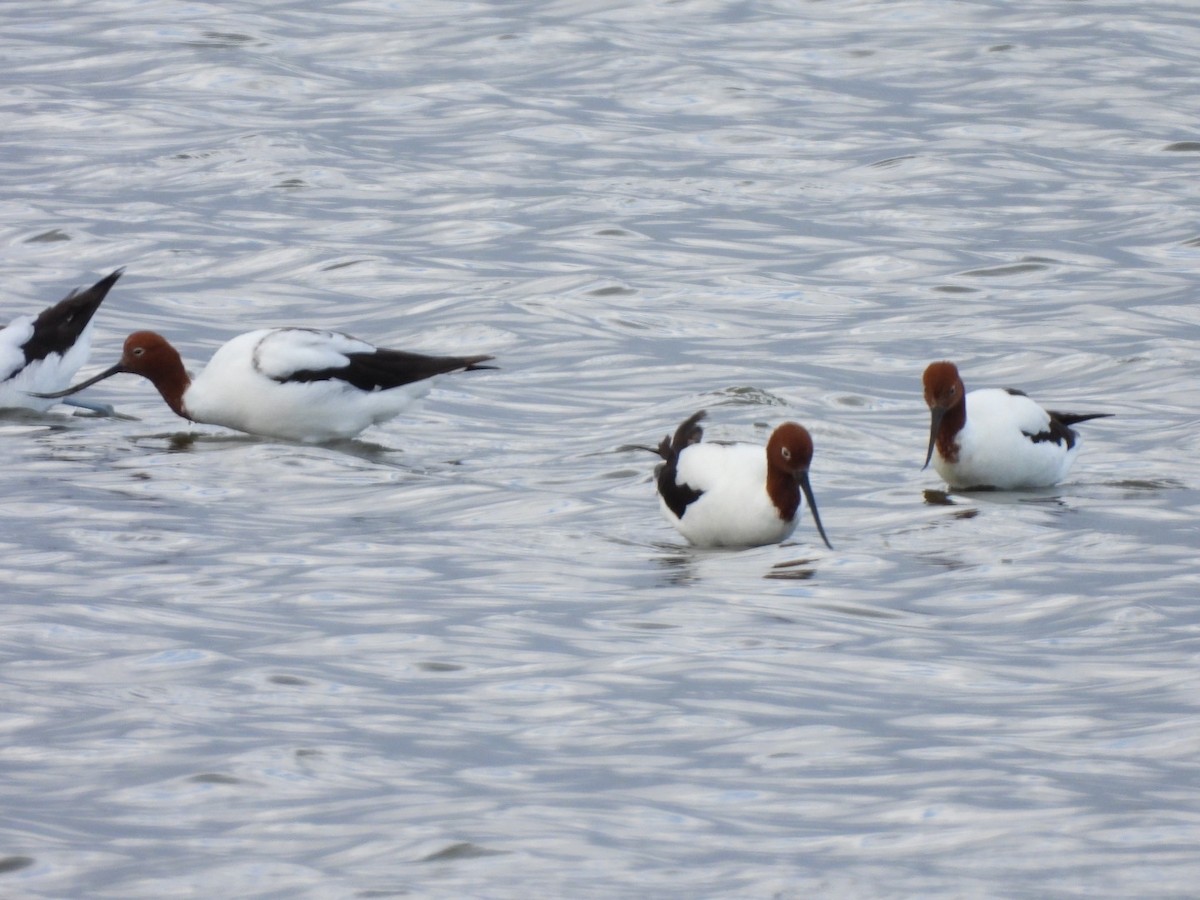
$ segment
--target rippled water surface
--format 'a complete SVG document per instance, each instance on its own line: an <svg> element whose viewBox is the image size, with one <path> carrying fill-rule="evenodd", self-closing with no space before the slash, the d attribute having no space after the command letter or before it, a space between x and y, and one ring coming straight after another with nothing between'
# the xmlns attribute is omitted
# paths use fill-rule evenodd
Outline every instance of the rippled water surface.
<svg viewBox="0 0 1200 900"><path fill-rule="evenodd" d="M409 350L495 353L502 369L444 378L422 407L345 444L313 447L259 440L176 419L145 381L125 376L91 390L137 420L49 414L0 416L4 513L0 523L0 894L6 897L441 897L1188 896L1200 881L1200 646L1198 369L1200 249L1195 7L1183 2L558 2L83 2L0 6L0 221L6 321L124 264L128 270L101 311L91 372L114 361L131 329L162 330L196 367L231 334L272 323L332 327ZM710 409L710 437L759 440L786 417L806 423L817 441L812 480L835 552L821 546L808 519L787 544L738 552L695 552L660 518L651 481L653 458L626 445L653 443L696 408ZM919 374L935 358L956 359L969 386L1017 385L1053 407L1118 414L1082 426L1084 450L1067 484L1046 492L946 497L922 462L928 428Z"/></svg>

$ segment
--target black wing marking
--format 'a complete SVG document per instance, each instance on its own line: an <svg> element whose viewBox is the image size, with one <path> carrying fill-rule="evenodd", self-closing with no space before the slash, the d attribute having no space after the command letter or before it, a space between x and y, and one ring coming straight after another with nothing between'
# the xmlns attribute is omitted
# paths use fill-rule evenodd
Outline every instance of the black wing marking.
<svg viewBox="0 0 1200 900"><path fill-rule="evenodd" d="M677 474L678 456L687 447L702 440L703 431L699 424L706 416L706 412L701 410L690 417L679 426L673 437L664 437L656 451L665 461L655 469L658 490L667 506L677 518L682 518L688 506L702 496L703 492L695 489L686 484L677 484Z"/></svg>
<svg viewBox="0 0 1200 900"><path fill-rule="evenodd" d="M386 390L451 372L497 368L481 364L492 359L489 355L458 357L429 356L398 350L380 349L373 352L348 353L349 365L319 369L298 370L285 377L274 377L277 382L310 382L326 380L341 380L363 391Z"/></svg>
<svg viewBox="0 0 1200 900"><path fill-rule="evenodd" d="M42 311L34 321L34 334L23 347L26 365L45 358L51 354L63 355L74 345L96 312L109 291L123 273L123 268L116 270L86 290L74 290L58 303Z"/></svg>
<svg viewBox="0 0 1200 900"><path fill-rule="evenodd" d="M1078 435L1070 426L1089 420L1106 417L1110 417L1115 414L1077 414L1047 411L1050 418L1049 429L1035 434L1027 432L1021 432L1034 443L1049 442L1064 444L1067 449L1073 448Z"/></svg>

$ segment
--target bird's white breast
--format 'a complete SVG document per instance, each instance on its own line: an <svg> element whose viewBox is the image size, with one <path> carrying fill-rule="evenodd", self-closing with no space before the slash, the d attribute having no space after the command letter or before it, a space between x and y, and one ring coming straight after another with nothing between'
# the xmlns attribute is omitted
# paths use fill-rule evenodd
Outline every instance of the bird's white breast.
<svg viewBox="0 0 1200 900"><path fill-rule="evenodd" d="M709 442L691 445L680 453L677 466L677 482L703 492L699 498L688 506L682 519L676 519L663 502L664 512L690 542L702 546L746 546L779 542L795 529L796 520L784 521L766 491L767 466L765 447L748 444L725 444Z"/></svg>

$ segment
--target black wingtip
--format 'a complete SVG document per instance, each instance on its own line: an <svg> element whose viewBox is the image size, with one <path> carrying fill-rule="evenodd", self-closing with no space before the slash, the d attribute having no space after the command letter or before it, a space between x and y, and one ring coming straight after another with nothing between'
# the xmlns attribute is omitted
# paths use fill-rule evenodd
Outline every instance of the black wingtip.
<svg viewBox="0 0 1200 900"><path fill-rule="evenodd" d="M699 410L683 422L677 429L669 444L672 452L676 455L689 445L701 442L704 430L700 427L700 422L707 418L706 410Z"/></svg>
<svg viewBox="0 0 1200 900"><path fill-rule="evenodd" d="M119 268L86 289L75 289L57 303L43 310L35 319L33 336L23 347L27 363L43 358L52 353L65 354L77 341L124 270Z"/></svg>
<svg viewBox="0 0 1200 900"><path fill-rule="evenodd" d="M681 451L691 444L701 442L703 431L699 426L699 422L706 418L706 412L702 410L691 416L678 427L673 435L664 436L657 447L652 447L645 445L626 445L625 449L638 449L653 453L669 462L675 459Z"/></svg>
<svg viewBox="0 0 1200 900"><path fill-rule="evenodd" d="M457 356L433 356L413 352L381 348L371 351L346 353L347 365L340 367L298 370L288 373L278 380L304 382L338 379L365 391L386 390L437 376L472 370L497 368L483 363L494 358L489 355Z"/></svg>
<svg viewBox="0 0 1200 900"><path fill-rule="evenodd" d="M478 355L480 356L467 357L462 360L467 364L463 367L463 371L494 370L498 370L500 367L496 365L486 365L482 363L494 360L494 357L489 355Z"/></svg>
<svg viewBox="0 0 1200 900"><path fill-rule="evenodd" d="M1107 413L1077 414L1048 411L1052 417L1067 426L1072 426L1079 423L1096 419L1109 417L1113 417L1117 414Z"/></svg>
<svg viewBox="0 0 1200 900"><path fill-rule="evenodd" d="M75 288L61 301L57 304L52 309L65 305L75 305L82 308L90 306L93 314L108 293L125 271L125 267L120 267L87 288Z"/></svg>
<svg viewBox="0 0 1200 900"><path fill-rule="evenodd" d="M123 266L116 269L111 273L98 281L93 287L93 289L101 288L107 293L116 282L125 272L125 267Z"/></svg>

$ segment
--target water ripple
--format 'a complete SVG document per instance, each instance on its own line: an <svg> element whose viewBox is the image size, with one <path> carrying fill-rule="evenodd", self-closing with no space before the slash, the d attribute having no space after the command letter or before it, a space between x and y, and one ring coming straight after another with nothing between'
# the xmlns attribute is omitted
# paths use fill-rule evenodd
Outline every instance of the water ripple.
<svg viewBox="0 0 1200 900"><path fill-rule="evenodd" d="M857 896L983 893L1187 896L1197 879L1194 803L1197 595L1196 210L1193 10L1180 3L1112 9L1050 2L948 9L945 3L600 5L566 0L507 6L460 0L419 7L380 0L339 0L274 9L140 3L135 17L92 3L57 16L36 5L7 9L0 236L8 250L8 317L36 311L100 271L129 267L99 319L91 371L114 362L128 330L159 329L198 367L232 333L273 323L334 327L411 350L495 353L501 369L441 381L421 408L338 446L301 448L177 420L146 382L127 376L92 390L139 421L6 413L0 657L4 660L3 892L32 896L156 897L205 891L240 896ZM735 553L692 550L660 519L645 451L696 408L711 409L713 438L762 440L785 417L814 432L813 482L836 553L821 548L807 519L787 544ZM957 359L970 387L1014 386L1053 406L1117 413L1081 427L1083 453L1066 484L1034 495L953 495L920 467L927 425L919 372L934 358Z"/></svg>

